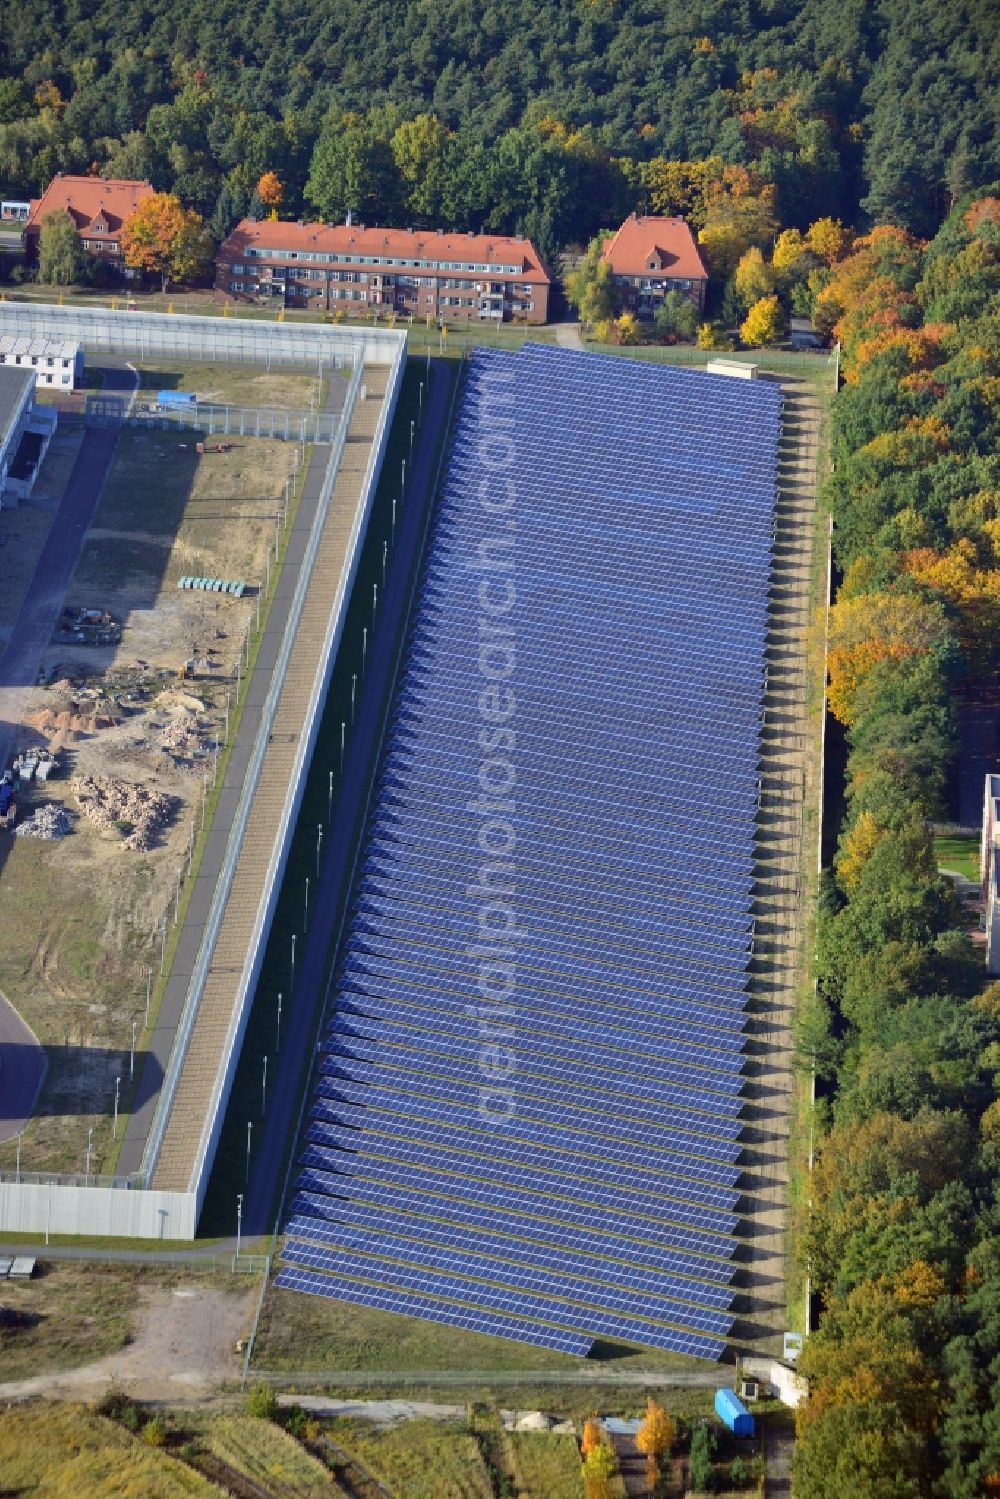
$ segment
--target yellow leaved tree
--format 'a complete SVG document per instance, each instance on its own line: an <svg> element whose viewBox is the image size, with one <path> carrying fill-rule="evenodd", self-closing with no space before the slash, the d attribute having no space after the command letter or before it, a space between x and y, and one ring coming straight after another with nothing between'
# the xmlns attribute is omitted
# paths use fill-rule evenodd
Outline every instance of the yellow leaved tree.
<svg viewBox="0 0 1000 1499"><path fill-rule="evenodd" d="M760 299L751 306L743 323L740 328L740 336L745 344L755 347L761 347L777 342L783 336L785 329L785 318L777 295L770 295Z"/></svg>

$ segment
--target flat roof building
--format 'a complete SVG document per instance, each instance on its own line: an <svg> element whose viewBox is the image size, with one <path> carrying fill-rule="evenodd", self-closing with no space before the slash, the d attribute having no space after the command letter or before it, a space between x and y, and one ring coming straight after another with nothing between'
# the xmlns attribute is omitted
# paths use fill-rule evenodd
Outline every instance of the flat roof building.
<svg viewBox="0 0 1000 1499"><path fill-rule="evenodd" d="M370 313L451 320L546 322L551 279L531 241L513 236L405 230L362 226L244 219L221 246L216 261L216 291L224 298L361 316Z"/></svg>
<svg viewBox="0 0 1000 1499"><path fill-rule="evenodd" d="M614 284L620 289L624 306L642 316L653 316L667 292L678 291L691 298L701 312L704 308L708 281L708 273L690 228L682 218L639 216L632 214L621 226L615 235L605 245L602 258L611 265Z"/></svg>
<svg viewBox="0 0 1000 1499"><path fill-rule="evenodd" d="M48 214L60 210L68 212L80 234L82 245L87 253L101 259L127 276L131 274L124 266L119 236L122 226L142 202L155 192L150 182L127 179L103 179L98 177L58 174L49 184L41 198L31 201L30 212L23 231L25 259L30 263L37 261L41 223Z"/></svg>
<svg viewBox="0 0 1000 1499"><path fill-rule="evenodd" d="M57 419L55 409L35 407L35 376L30 368L20 369L0 366L0 507L17 504L19 500L29 495Z"/></svg>
<svg viewBox="0 0 1000 1499"><path fill-rule="evenodd" d="M84 368L84 352L79 343L56 339L34 338L11 335L0 335L0 365L34 371L36 386L72 392Z"/></svg>

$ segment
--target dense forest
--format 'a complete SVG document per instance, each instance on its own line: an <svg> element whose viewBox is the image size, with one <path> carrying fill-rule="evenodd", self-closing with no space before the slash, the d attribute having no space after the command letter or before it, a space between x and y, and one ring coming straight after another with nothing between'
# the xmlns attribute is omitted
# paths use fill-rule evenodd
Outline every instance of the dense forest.
<svg viewBox="0 0 1000 1499"><path fill-rule="evenodd" d="M801 1358L811 1397L799 1411L795 1493L801 1498L970 1499L1000 1490L1000 982L986 987L952 883L939 874L927 823L943 815L956 756L955 687L995 663L1000 623L1000 187L960 202L928 245L897 228L880 227L856 243L817 298L816 315L842 342L846 385L834 404L832 502L835 552L843 577L829 620L829 705L848 735L847 802L835 863L821 894L816 1008L803 1018L800 1042L814 1061L828 1107L801 1235L802 1255L826 1309Z"/></svg>
<svg viewBox="0 0 1000 1499"><path fill-rule="evenodd" d="M1000 174L1000 39L992 0L712 0L617 3L613 0L511 0L502 5L461 0L272 0L260 8L231 0L41 0L27 8L8 6L0 46L0 180L6 193L37 192L57 169L146 177L207 217L217 238L254 205L254 187L263 171L274 170L285 185L285 212L339 216L349 208L368 220L529 232L550 256L562 245L582 242L631 208L684 209L659 188L667 163L718 159L772 188L780 224L800 228L825 215L865 228L886 221L929 236L957 198Z"/></svg>

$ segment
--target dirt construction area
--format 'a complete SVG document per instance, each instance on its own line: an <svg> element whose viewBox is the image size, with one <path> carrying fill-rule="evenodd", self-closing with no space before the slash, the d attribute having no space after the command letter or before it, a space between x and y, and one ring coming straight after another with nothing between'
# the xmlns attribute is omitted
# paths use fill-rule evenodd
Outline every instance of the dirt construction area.
<svg viewBox="0 0 1000 1499"><path fill-rule="evenodd" d="M240 1376L241 1358L235 1347L248 1333L258 1283L255 1277L214 1272L198 1273L76 1261L44 1264L41 1275L28 1282L5 1284L0 1302L0 1401L42 1394L85 1400L98 1400L112 1381L137 1398L196 1398Z"/></svg>
<svg viewBox="0 0 1000 1499"><path fill-rule="evenodd" d="M258 591L274 580L276 526L304 458L295 444L239 438L228 452L196 452L197 434L124 430L66 599L66 605L108 611L122 626L121 642L112 646L52 644L15 743L28 762L17 793L17 837L0 830L0 903L5 929L0 949L0 987L48 1050L49 1070L36 1113L21 1141L21 1170L84 1171L103 1171L112 1167L115 1078L121 1078L121 1108L127 1110L133 1021L141 1051L149 975L154 1010L162 949L176 933L178 875L186 870L215 776L217 744L225 741L227 694L234 710L240 655L257 619ZM249 586L245 596L178 589L181 575L237 580ZM44 782L30 764L35 754L56 761ZM14 1146L0 1147L0 1169L14 1165Z"/></svg>

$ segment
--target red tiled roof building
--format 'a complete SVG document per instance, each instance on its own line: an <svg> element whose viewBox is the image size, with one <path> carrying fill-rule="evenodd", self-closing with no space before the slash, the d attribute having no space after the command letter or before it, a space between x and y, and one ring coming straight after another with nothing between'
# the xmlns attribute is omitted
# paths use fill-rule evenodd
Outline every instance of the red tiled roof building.
<svg viewBox="0 0 1000 1499"><path fill-rule="evenodd" d="M678 291L690 297L700 311L704 310L708 274L689 226L682 218L639 216L632 214L621 226L615 235L605 245L603 259L611 264L614 284L621 289L623 306L642 316L653 316L667 291Z"/></svg>
<svg viewBox="0 0 1000 1499"><path fill-rule="evenodd" d="M466 234L282 221L246 219L240 222L220 248L216 260L216 292L225 298L321 311L337 311L354 317L375 311L425 319L546 322L551 279L529 239L489 234Z"/></svg>
<svg viewBox="0 0 1000 1499"><path fill-rule="evenodd" d="M48 214L60 210L68 212L79 232L84 250L121 270L123 265L119 236L122 225L142 202L155 193L152 184L144 181L58 174L49 184L41 198L31 201L29 216L23 231L24 255L29 263L37 262L41 223Z"/></svg>

